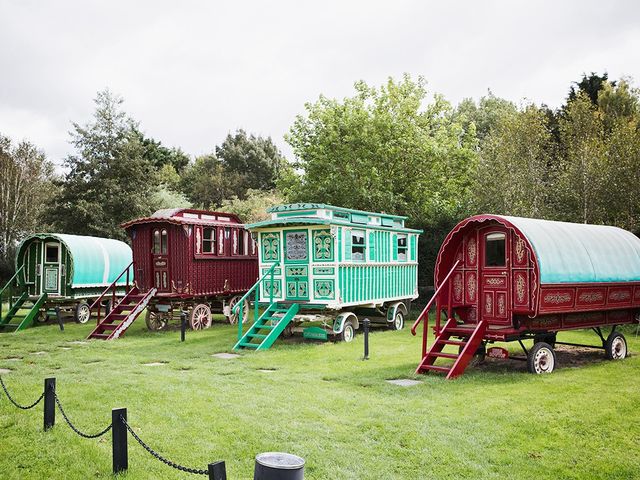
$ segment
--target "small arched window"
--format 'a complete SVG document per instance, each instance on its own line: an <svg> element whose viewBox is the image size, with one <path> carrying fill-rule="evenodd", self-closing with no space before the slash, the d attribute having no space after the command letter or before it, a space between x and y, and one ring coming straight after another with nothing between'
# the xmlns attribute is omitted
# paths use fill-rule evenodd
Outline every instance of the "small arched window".
<svg viewBox="0 0 640 480"><path fill-rule="evenodd" d="M161 240L160 231L156 229L156 230L153 231L153 238L152 253L156 255L161 253Z"/></svg>
<svg viewBox="0 0 640 480"><path fill-rule="evenodd" d="M161 233L161 253L163 254L167 254L168 248L168 234L166 229L163 229Z"/></svg>

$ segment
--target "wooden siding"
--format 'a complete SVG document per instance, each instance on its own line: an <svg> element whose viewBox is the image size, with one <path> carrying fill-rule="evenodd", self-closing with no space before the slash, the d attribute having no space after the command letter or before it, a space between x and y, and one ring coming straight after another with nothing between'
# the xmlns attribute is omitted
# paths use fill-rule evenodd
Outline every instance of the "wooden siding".
<svg viewBox="0 0 640 480"><path fill-rule="evenodd" d="M417 283L417 264L387 264L383 265L361 264L346 264L339 266L338 281L341 302L346 304L357 303L376 303L398 298L409 298L414 297Z"/></svg>

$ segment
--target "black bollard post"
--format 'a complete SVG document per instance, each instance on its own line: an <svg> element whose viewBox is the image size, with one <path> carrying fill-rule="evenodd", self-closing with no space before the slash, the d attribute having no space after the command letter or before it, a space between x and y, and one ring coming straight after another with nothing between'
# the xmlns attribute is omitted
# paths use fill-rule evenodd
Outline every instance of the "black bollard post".
<svg viewBox="0 0 640 480"><path fill-rule="evenodd" d="M181 342L185 341L186 330L187 320L186 322L187 313L183 311L181 314Z"/></svg>
<svg viewBox="0 0 640 480"><path fill-rule="evenodd" d="M369 337L370 321L367 317L363 320L364 334L364 355L363 360L368 360L369 358Z"/></svg>
<svg viewBox="0 0 640 480"><path fill-rule="evenodd" d="M268 452L257 455L255 461L254 476L254 480L303 480L304 476L304 471L305 459L292 454L277 452Z"/></svg>
<svg viewBox="0 0 640 480"><path fill-rule="evenodd" d="M219 462L212 463L208 465L208 472L209 480L227 480L226 470L226 466L224 461L217 461Z"/></svg>
<svg viewBox="0 0 640 480"><path fill-rule="evenodd" d="M44 382L44 430L46 431L53 427L55 423L55 392L56 378L46 378Z"/></svg>
<svg viewBox="0 0 640 480"><path fill-rule="evenodd" d="M57 306L55 307L56 317L61 331L64 331L64 323L62 318L61 311L59 306Z"/></svg>
<svg viewBox="0 0 640 480"><path fill-rule="evenodd" d="M126 408L120 408L116 409L112 409L112 444L113 466L113 474L117 474L128 469L127 429L122 419L123 417L126 422L127 416L127 412Z"/></svg>

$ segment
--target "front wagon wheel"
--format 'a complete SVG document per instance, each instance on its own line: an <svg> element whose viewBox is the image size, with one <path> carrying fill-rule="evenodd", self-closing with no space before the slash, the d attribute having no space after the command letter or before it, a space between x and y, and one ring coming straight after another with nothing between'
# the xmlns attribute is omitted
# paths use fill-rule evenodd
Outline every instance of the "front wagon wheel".
<svg viewBox="0 0 640 480"><path fill-rule="evenodd" d="M87 302L84 301L77 304L75 308L75 321L81 324L85 324L89 321L91 314L90 307Z"/></svg>
<svg viewBox="0 0 640 480"><path fill-rule="evenodd" d="M344 325L344 327L340 335L340 339L345 342L347 343L352 342L355 336L355 330L353 324L351 320L347 320Z"/></svg>
<svg viewBox="0 0 640 480"><path fill-rule="evenodd" d="M544 342L539 342L534 344L533 348L528 352L527 359L528 368L529 372L535 374L552 373L554 370L557 362L555 353L552 347L548 344Z"/></svg>
<svg viewBox="0 0 640 480"><path fill-rule="evenodd" d="M150 331L158 331L166 329L169 323L170 313L151 311L152 310L147 310L145 319L147 327Z"/></svg>

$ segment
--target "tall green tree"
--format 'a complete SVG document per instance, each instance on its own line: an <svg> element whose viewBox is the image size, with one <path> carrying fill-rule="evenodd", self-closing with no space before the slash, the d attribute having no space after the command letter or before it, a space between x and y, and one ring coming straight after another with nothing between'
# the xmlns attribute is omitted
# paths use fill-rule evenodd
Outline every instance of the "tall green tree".
<svg viewBox="0 0 640 480"><path fill-rule="evenodd" d="M454 120L458 121L466 131L471 131L472 125L479 142L482 142L496 126L506 118L517 113L517 107L513 102L497 97L490 90L487 95L480 98L478 102L470 98L463 99L461 103L457 106L454 112Z"/></svg>
<svg viewBox="0 0 640 480"><path fill-rule="evenodd" d="M482 143L474 186L474 197L475 207L478 212L493 213L532 217L545 217L548 212L548 187L550 180L549 166L553 164L554 144L546 112L529 103L522 111L512 112L502 112L502 116L496 120L496 124Z"/></svg>
<svg viewBox="0 0 640 480"><path fill-rule="evenodd" d="M69 233L125 238L125 234L119 226L122 222L138 216L148 215L154 208L152 194L157 185L157 176L153 164L145 156L145 148L137 131L137 124L122 109L123 99L106 90L97 94L93 119L84 126L74 122L70 141L76 152L66 158L65 165L68 170L61 184L61 190L52 203L47 216L57 229Z"/></svg>
<svg viewBox="0 0 640 480"><path fill-rule="evenodd" d="M53 192L54 169L52 163L47 160L44 153L28 141L23 141L16 145L7 137L0 134L0 279L5 278L14 270L14 260L16 247L19 240L26 235L44 226L43 212L50 196Z"/></svg>
<svg viewBox="0 0 640 480"><path fill-rule="evenodd" d="M306 114L297 117L286 138L294 150L297 160L295 166L302 173L296 178L290 178L285 190L290 201L324 202L347 207L409 215L412 226L433 228L436 224L440 229L435 237L441 239L454 222L465 215L469 209L470 175L475 167L476 138L454 119L452 106L439 95L429 98L424 79L414 80L406 74L400 81L390 79L380 87L372 87L361 81L355 84L355 95L340 101L322 96L314 103L305 104ZM423 242L421 247L423 283L429 284L437 246L433 242Z"/></svg>
<svg viewBox="0 0 640 480"><path fill-rule="evenodd" d="M248 189L261 190L270 190L274 188L278 177L282 169L287 167L286 161L270 137L266 138L252 134L248 135L242 128L233 133L228 135L220 146L216 147L215 152L217 157L226 171L239 180L235 185L235 196L243 199Z"/></svg>
<svg viewBox="0 0 640 480"><path fill-rule="evenodd" d="M182 174L180 183L182 191L190 202L198 208L213 209L220 207L225 199L229 199L237 196L237 192L242 189L241 185L243 181L241 175L235 172L228 171L220 160L213 154L208 154L196 158L194 163L189 165Z"/></svg>

